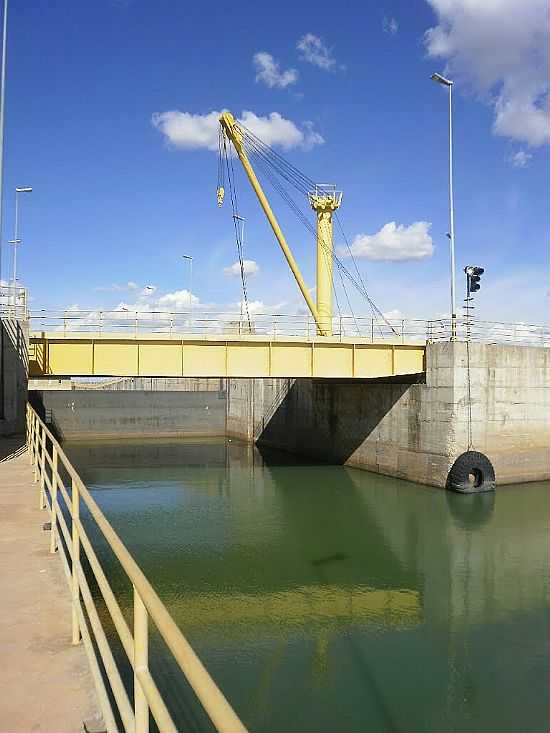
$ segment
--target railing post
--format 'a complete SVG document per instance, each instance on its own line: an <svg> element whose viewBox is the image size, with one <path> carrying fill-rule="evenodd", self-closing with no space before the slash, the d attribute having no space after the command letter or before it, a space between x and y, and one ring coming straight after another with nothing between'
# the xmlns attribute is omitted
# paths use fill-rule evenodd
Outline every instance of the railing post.
<svg viewBox="0 0 550 733"><path fill-rule="evenodd" d="M402 320L402 327L401 342L404 343L405 341L405 320Z"/></svg>
<svg viewBox="0 0 550 733"><path fill-rule="evenodd" d="M33 451L34 457L34 469L33 473L34 483L38 482L39 476L39 457L38 448L40 436L40 424L38 420L37 421L35 432L33 439L34 443Z"/></svg>
<svg viewBox="0 0 550 733"><path fill-rule="evenodd" d="M78 571L80 564L80 541L78 529L79 513L79 492L78 481L72 478L71 506L72 528L72 550L71 554L72 564L71 592L72 598L72 642L74 646L80 642L79 613L79 584Z"/></svg>
<svg viewBox="0 0 550 733"><path fill-rule="evenodd" d="M40 495L40 503L39 508L42 509L45 507L45 481L44 477L45 469L46 436L44 428L43 428L40 443L40 455L39 459L40 471L39 475Z"/></svg>
<svg viewBox="0 0 550 733"><path fill-rule="evenodd" d="M371 342L374 342L374 317L372 317L371 320Z"/></svg>
<svg viewBox="0 0 550 733"><path fill-rule="evenodd" d="M52 468L51 491L50 499L51 503L50 530L50 553L55 554L57 547L57 537L56 539L57 523L56 507L57 499L58 471L58 452L56 446L52 445Z"/></svg>
<svg viewBox="0 0 550 733"><path fill-rule="evenodd" d="M30 406L27 406L27 424L28 428L27 443L28 448L30 465L33 466L34 462L34 440L35 422L35 418L34 414L31 410Z"/></svg>
<svg viewBox="0 0 550 733"><path fill-rule="evenodd" d="M135 733L148 733L149 729L149 706L139 680L138 672L148 670L148 615L147 610L135 586L133 588L134 610L134 701L135 727Z"/></svg>

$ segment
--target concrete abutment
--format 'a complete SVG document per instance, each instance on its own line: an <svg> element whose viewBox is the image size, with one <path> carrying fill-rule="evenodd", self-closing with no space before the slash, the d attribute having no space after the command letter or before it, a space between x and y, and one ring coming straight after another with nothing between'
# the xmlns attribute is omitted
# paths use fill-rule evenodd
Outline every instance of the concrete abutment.
<svg viewBox="0 0 550 733"><path fill-rule="evenodd" d="M462 454L472 450L486 456L495 471L497 484L550 479L550 348L444 342L427 345L425 381L414 383L374 380L348 381L301 379L228 379L226 428L229 435L328 462L344 464L424 484L445 487L453 463Z"/></svg>

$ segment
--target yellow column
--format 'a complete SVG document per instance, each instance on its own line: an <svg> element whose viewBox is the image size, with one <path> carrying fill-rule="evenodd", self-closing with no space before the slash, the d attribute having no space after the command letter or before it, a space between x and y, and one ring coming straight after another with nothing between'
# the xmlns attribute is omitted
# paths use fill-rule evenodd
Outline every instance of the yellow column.
<svg viewBox="0 0 550 733"><path fill-rule="evenodd" d="M317 266L316 285L318 324L318 335L327 336L332 336L333 275L333 213L340 206L342 193L333 191L325 192L321 189L309 194L310 203L317 216Z"/></svg>

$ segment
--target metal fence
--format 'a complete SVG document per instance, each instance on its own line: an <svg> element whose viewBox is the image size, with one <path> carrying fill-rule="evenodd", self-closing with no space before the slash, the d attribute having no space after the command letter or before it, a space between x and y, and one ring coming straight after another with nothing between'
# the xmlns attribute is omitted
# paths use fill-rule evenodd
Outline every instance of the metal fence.
<svg viewBox="0 0 550 733"><path fill-rule="evenodd" d="M257 337L272 340L283 340L288 337L312 340L319 338L313 318L305 314L271 313L256 313L248 320L239 313L208 311L199 312L69 310L65 311L31 311L30 316L30 332L56 333L68 337L74 334L92 334L96 337L115 335L132 338L148 334L157 334L168 338ZM388 341L404 343L427 343L452 340L452 319L389 319L343 315L333 319L333 338L371 341ZM456 341L539 346L550 347L550 325L485 321L461 317L456 320Z"/></svg>
<svg viewBox="0 0 550 733"><path fill-rule="evenodd" d="M491 344L505 344L527 346L550 347L550 326L524 323L512 323L492 321L483 321L470 318L458 318L456 324L456 340ZM452 324L450 319L428 321L427 342L447 341L451 340Z"/></svg>
<svg viewBox="0 0 550 733"><path fill-rule="evenodd" d="M75 645L82 639L87 653L107 731L113 733L119 730L117 723L118 716L126 733L148 733L152 714L161 733L177 733L177 729L161 693L150 671L148 654L150 623L156 627L185 678L197 696L217 731L224 733L246 733L246 729L208 673L164 605L103 514L52 434L34 410L28 405L27 416L27 443L35 480L39 485L40 508L48 510L51 524L50 552L55 553L59 548L72 597L72 640ZM131 631L116 599L87 532L80 518L82 508L86 508L110 548L118 560L133 588L133 627ZM134 675L133 702L129 698L100 619L83 566L84 556L98 586Z"/></svg>
<svg viewBox="0 0 550 733"><path fill-rule="evenodd" d="M287 337L295 337L309 340L317 336L316 326L311 316L299 314L271 313L256 313L248 320L238 313L207 311L198 312L130 311L32 311L30 315L31 332L52 332L67 335L82 333L105 334L121 334L138 337L143 334L164 334L170 338L189 337L228 336L237 337L258 336L275 340ZM430 321L418 319L388 319L347 316L340 316L333 319L333 338L360 338L365 340L426 341Z"/></svg>

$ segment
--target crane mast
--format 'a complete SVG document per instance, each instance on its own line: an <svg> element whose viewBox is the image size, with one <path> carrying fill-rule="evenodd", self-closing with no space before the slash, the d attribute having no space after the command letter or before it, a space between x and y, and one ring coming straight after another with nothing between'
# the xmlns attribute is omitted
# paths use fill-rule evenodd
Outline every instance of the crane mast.
<svg viewBox="0 0 550 733"><path fill-rule="evenodd" d="M223 132L232 143L256 195L269 222L309 309L315 321L318 335L323 336L332 336L333 268L333 229L332 220L334 212L341 205L342 193L335 190L335 187L321 184L308 194L309 202L317 217L317 244L316 305L313 300L294 257L255 173L243 145L243 135L232 113L224 112L219 119ZM220 192L218 192L218 203L220 203Z"/></svg>

